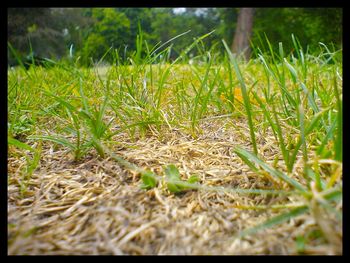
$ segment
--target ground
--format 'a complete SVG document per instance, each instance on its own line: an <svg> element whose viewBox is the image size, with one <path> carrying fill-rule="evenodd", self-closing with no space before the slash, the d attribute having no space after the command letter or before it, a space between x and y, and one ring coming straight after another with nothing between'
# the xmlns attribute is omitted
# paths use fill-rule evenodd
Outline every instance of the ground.
<svg viewBox="0 0 350 263"><path fill-rule="evenodd" d="M93 150L82 160L75 162L71 154L65 148L46 142L43 146L42 158L39 167L34 173L24 197L20 195L21 168L26 160L15 156L8 158L9 171L12 175L8 189L9 254L71 254L129 254L133 255L158 254L189 254L193 255L232 254L298 254L297 237L306 233L317 235L316 223L312 216L307 214L244 238L236 238L240 231L258 224L282 211L248 209L253 205L271 205L285 202L298 203L298 197L270 197L258 195L245 195L234 193L193 190L178 194L170 193L164 185L148 190L140 189L140 175L122 168L111 158L101 159ZM249 140L242 137L241 129L248 129L246 121L224 118L201 123L202 132L199 137L193 138L179 129L168 130L161 135L154 131L132 141L126 133L117 134L113 139L117 142L113 151L127 160L159 174L164 165L175 164L179 169L184 179L196 173L200 178L200 182L208 186L217 186L249 188L263 188L271 185L271 180L251 171L232 150L235 145L251 147ZM341 253L335 245L326 245L322 238L313 237L302 251L308 254L328 254ZM265 158L273 160L279 149L267 132L264 136L260 136L259 144L264 146ZM229 128L234 120L236 129Z"/></svg>
<svg viewBox="0 0 350 263"><path fill-rule="evenodd" d="M82 68L62 62L51 68L32 67L28 70L17 68L8 70L8 254L13 255L178 255L323 254L342 254L342 62L333 64L320 60L321 56L310 56L301 61L291 58L277 62L266 56L238 65L232 58L219 63L187 64L140 64L106 67ZM187 189L174 194L179 182Z"/></svg>

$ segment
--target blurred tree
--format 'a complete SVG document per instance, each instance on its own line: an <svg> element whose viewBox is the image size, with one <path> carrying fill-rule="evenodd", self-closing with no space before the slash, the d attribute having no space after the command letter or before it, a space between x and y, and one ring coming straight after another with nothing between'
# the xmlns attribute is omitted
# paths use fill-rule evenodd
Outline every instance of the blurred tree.
<svg viewBox="0 0 350 263"><path fill-rule="evenodd" d="M61 56L64 52L64 48L61 44L63 39L63 32L58 30L54 25L55 21L52 18L51 8L8 8L8 42L17 49L19 55L23 58L30 54L31 48L35 55L43 57L50 57ZM9 62L15 64L15 60L10 51L8 54Z"/></svg>
<svg viewBox="0 0 350 263"><path fill-rule="evenodd" d="M218 22L217 27L218 35L222 38L219 40L224 39L226 43L230 46L231 46L233 42L233 38L235 31L238 15L238 8L217 8L218 15L219 19L219 24Z"/></svg>
<svg viewBox="0 0 350 263"><path fill-rule="evenodd" d="M244 30L237 24L239 8L184 8L182 12L174 12L174 8L8 8L8 40L23 59L30 53L30 42L35 55L52 58L63 58L68 55L72 43L74 54L81 57L81 61L87 66L91 61L91 57L95 61L100 59L110 47L129 54L136 50L136 38L138 33L138 22L141 26L144 40L146 40L150 47L161 41L163 43L176 36L189 30L189 33L176 39L171 43L172 47L171 58L176 57L197 38L215 29L214 33L191 51L192 55L200 54L213 47L217 43L221 44L221 39L225 40L230 46L238 45L238 41L235 45L232 37L237 27L237 32L247 33L251 30ZM251 36L252 43L263 51L268 51L264 37L265 33L274 48L278 50L278 42L282 42L286 53L292 50L291 34L293 33L300 41L303 48L310 47L309 51L312 52L319 48L319 41L329 45L334 42L335 48L340 48L342 40L342 9L338 8L255 8L253 32ZM8 51L8 59L10 64L16 64L14 57ZM107 60L111 62L112 58L108 56Z"/></svg>
<svg viewBox="0 0 350 263"><path fill-rule="evenodd" d="M128 45L129 50L136 50L136 39L139 32L138 26L139 22L142 30L143 38L149 42L155 42L155 35L152 31L151 22L155 19L153 14L156 9L148 8L115 8L119 12L124 13L130 22L130 29L127 34L124 34L125 41Z"/></svg>
<svg viewBox="0 0 350 263"><path fill-rule="evenodd" d="M171 9L160 8L155 11L155 18L152 22L152 31L158 41L165 42L172 38L185 32L190 31L185 35L181 36L168 45L172 45L172 53L171 57L174 58L178 56L182 51L192 44L195 39L216 29L220 22L220 16L216 8L186 8L184 12L176 13ZM196 49L191 50L191 55L195 56L197 54L202 52L206 49L209 49L213 44L221 39L219 32L216 32L209 37L203 40L203 45L199 44Z"/></svg>
<svg viewBox="0 0 350 263"><path fill-rule="evenodd" d="M161 8L157 8L154 12L155 19L152 21L151 25L153 32L157 37L158 35L158 41L166 42L168 40L172 37L174 37L177 32L176 29L176 17L175 15L174 17L171 9ZM172 16L174 19L173 21Z"/></svg>
<svg viewBox="0 0 350 263"><path fill-rule="evenodd" d="M308 45L311 52L319 47L319 42L322 42L328 45L332 43L334 44L336 48L340 48L342 32L342 9L338 8L257 8L254 17L255 21L253 31L252 42L260 47L261 50L266 51L267 49L264 39L264 35L265 33L273 47L277 50L279 42L282 42L285 50L290 52L293 48L293 44L291 40L291 35L294 34L299 40L304 50Z"/></svg>
<svg viewBox="0 0 350 263"><path fill-rule="evenodd" d="M8 8L8 41L17 46L22 47L27 45L27 36L30 31L35 31L39 27L44 27L50 14L50 10L46 8Z"/></svg>
<svg viewBox="0 0 350 263"><path fill-rule="evenodd" d="M341 46L342 40L342 26L340 26L342 23L342 8L303 8L302 11L303 21L305 33L307 37L306 41L309 43L314 42L332 43L339 47Z"/></svg>
<svg viewBox="0 0 350 263"><path fill-rule="evenodd" d="M106 53L109 48L118 48L126 45L127 43L123 37L124 36L130 34L130 21L124 13L120 12L113 8L92 8L89 12L85 13L93 19L93 23L85 37L81 51L82 61L85 64L89 64L91 57L93 61L99 60ZM112 55L106 58L107 61L112 62Z"/></svg>
<svg viewBox="0 0 350 263"><path fill-rule="evenodd" d="M241 8L239 12L238 17L237 24L233 41L232 48L232 52L242 56L248 61L250 58L250 43L252 32L253 26L253 22L254 8Z"/></svg>
<svg viewBox="0 0 350 263"><path fill-rule="evenodd" d="M56 27L63 32L65 45L67 52L73 44L72 48L75 52L81 50L83 46L84 39L89 31L88 29L92 27L93 21L90 17L86 15L86 9L82 8L52 8L52 15L56 23Z"/></svg>

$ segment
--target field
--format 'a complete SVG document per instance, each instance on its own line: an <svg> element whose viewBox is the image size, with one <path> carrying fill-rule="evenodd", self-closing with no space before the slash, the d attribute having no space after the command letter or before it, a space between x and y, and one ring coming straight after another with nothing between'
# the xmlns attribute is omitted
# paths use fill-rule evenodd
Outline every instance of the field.
<svg viewBox="0 0 350 263"><path fill-rule="evenodd" d="M319 54L312 55L302 51L295 42L297 53L287 55L280 44L279 53L266 52L245 63L228 52L222 58L208 52L190 61L185 59L187 51L174 61L167 60L165 50L162 57L150 52L142 60L138 52L127 64L116 60L116 65L107 67L81 68L72 63L55 63L50 67L32 66L29 70L19 67L8 70L8 254L205 254L342 254L342 68L341 51L332 52L322 45Z"/></svg>

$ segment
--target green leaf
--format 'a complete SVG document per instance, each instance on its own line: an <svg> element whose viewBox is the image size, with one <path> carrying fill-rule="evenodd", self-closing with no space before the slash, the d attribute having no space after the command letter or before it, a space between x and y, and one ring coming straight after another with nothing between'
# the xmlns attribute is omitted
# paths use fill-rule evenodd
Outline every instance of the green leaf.
<svg viewBox="0 0 350 263"><path fill-rule="evenodd" d="M282 154L284 160L287 166L288 171L291 172L292 170L290 166L288 165L289 163L289 152L287 151L286 144L284 140L284 135L282 132L282 128L280 124L279 118L277 115L277 113L274 105L272 105L273 110L273 114L275 121L276 132L278 139L279 144Z"/></svg>
<svg viewBox="0 0 350 263"><path fill-rule="evenodd" d="M339 201L342 199L342 189L330 188L332 189L328 189L322 192L321 194L326 200Z"/></svg>
<svg viewBox="0 0 350 263"><path fill-rule="evenodd" d="M175 165L171 164L165 167L164 171L168 179L173 180L181 180L180 174L179 171Z"/></svg>
<svg viewBox="0 0 350 263"><path fill-rule="evenodd" d="M304 137L308 136L314 129L318 127L320 121L323 114L329 111L330 107L327 108L317 113L313 116L311 121L309 123L305 128ZM289 167L293 168L297 155L299 150L302 145L303 141L301 135L297 142L294 150L291 154L289 161Z"/></svg>
<svg viewBox="0 0 350 263"><path fill-rule="evenodd" d="M146 171L142 173L141 178L142 182L143 182L141 186L142 189L151 189L157 186L157 180L154 173L150 171Z"/></svg>
<svg viewBox="0 0 350 263"><path fill-rule="evenodd" d="M336 119L334 119L331 125L327 130L327 132L325 136L323 137L322 142L318 148L317 150L317 154L322 156L322 158L327 159L325 152L328 150L324 151L325 147L330 139L333 137L333 134L335 130L337 123L338 120ZM328 152L330 152L329 150Z"/></svg>
<svg viewBox="0 0 350 263"><path fill-rule="evenodd" d="M16 59L20 66L24 69L25 69L25 67L18 53L14 47L8 42L8 46L10 49L10 50ZM27 71L28 70L24 70L25 73L28 77L29 75Z"/></svg>
<svg viewBox="0 0 350 263"><path fill-rule="evenodd" d="M300 85L306 95L307 95L309 104L312 109L313 109L314 113L318 113L320 111L316 103L314 98L313 97L310 93L310 92L304 83L301 82Z"/></svg>
<svg viewBox="0 0 350 263"><path fill-rule="evenodd" d="M190 176L190 178L188 178L187 182L192 184L195 183L199 182L199 177L195 175L191 175L193 176Z"/></svg>
<svg viewBox="0 0 350 263"><path fill-rule="evenodd" d="M195 183L199 181L199 178L196 176L192 176L186 181L181 180L180 174L179 171L175 165L171 164L165 167L164 170L167 180L167 186L169 191L175 193L177 193L186 190L194 189L198 189L198 184Z"/></svg>
<svg viewBox="0 0 350 263"><path fill-rule="evenodd" d="M174 192L175 193L180 192L182 191L181 187L180 187L176 185L176 181L181 181L180 175L179 171L175 165L171 164L164 168L164 171L168 180L167 181L167 186L170 192Z"/></svg>

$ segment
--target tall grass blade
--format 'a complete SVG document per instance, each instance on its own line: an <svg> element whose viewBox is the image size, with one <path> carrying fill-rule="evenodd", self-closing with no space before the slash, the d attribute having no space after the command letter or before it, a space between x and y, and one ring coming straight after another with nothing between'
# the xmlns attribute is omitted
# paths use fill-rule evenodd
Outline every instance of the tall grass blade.
<svg viewBox="0 0 350 263"><path fill-rule="evenodd" d="M304 205L299 207L298 207L288 212L279 215L272 218L268 220L263 223L251 228L245 230L241 232L238 236L239 237L243 237L245 236L254 234L264 229L269 228L287 221L298 216L308 212L309 208L308 206Z"/></svg>
<svg viewBox="0 0 350 263"><path fill-rule="evenodd" d="M28 150L32 152L35 152L35 150L30 146L20 141L18 141L18 140L8 136L8 144L11 145L16 146L16 147L24 150Z"/></svg>
<svg viewBox="0 0 350 263"><path fill-rule="evenodd" d="M240 83L243 99L247 114L248 122L250 130L250 134L253 146L254 153L257 155L258 153L257 146L254 129L253 120L253 116L251 108L251 106L245 83L238 65L236 60L231 52L229 48L224 40L222 40L225 47L228 55L232 64L233 64L237 77Z"/></svg>
<svg viewBox="0 0 350 263"><path fill-rule="evenodd" d="M309 135L315 128L319 127L321 119L324 113L325 113L331 109L331 107L330 107L321 111L314 115L309 123L310 124L307 124L304 131L304 135L305 137ZM289 161L289 168L290 166L292 170L293 169L296 158L301 146L302 146L303 142L301 137L300 137L297 142L293 151L291 154Z"/></svg>
<svg viewBox="0 0 350 263"><path fill-rule="evenodd" d="M271 167L265 163L253 154L238 146L236 146L234 151L244 156L249 160L254 162L258 164L266 171L278 179L279 179L287 183L304 194L308 191L298 182L287 175Z"/></svg>
<svg viewBox="0 0 350 263"><path fill-rule="evenodd" d="M334 74L334 83L333 88L334 86L334 91L336 99L337 113L337 118L336 116L337 121L337 125L336 138L334 143L335 159L335 160L340 161L342 161L342 154L343 148L342 143L343 145L342 134L343 125L342 120L343 120L342 107L342 103L338 90L335 73Z"/></svg>
<svg viewBox="0 0 350 263"><path fill-rule="evenodd" d="M66 138L57 136L58 137L53 136L43 135L31 135L33 136L28 136L28 139L41 140L45 140L54 142L62 145L72 150L75 150L76 148L74 144L73 144L68 140Z"/></svg>
<svg viewBox="0 0 350 263"><path fill-rule="evenodd" d="M8 42L8 46L10 49L10 50L21 67L23 70L24 68L24 71L27 76L29 76L28 72L25 69L26 69L22 61L14 47Z"/></svg>

